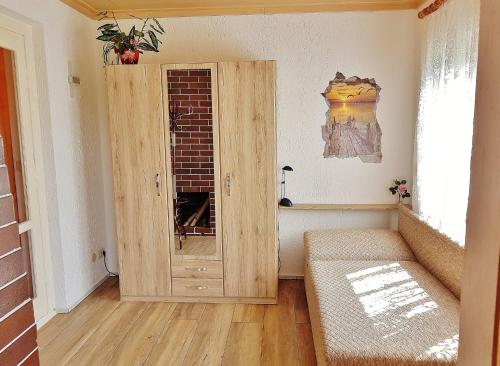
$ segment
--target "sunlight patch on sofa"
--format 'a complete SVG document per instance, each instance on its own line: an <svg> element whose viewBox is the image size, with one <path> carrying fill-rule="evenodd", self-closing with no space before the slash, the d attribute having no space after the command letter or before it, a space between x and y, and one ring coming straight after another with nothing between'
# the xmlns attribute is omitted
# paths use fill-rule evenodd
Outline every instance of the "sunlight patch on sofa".
<svg viewBox="0 0 500 366"><path fill-rule="evenodd" d="M459 335L457 334L452 337L445 340L441 342L436 345L430 347L425 353L426 354L421 355L418 359L428 359L430 355L434 358L441 360L447 360L454 359L458 352L459 340Z"/></svg>
<svg viewBox="0 0 500 366"><path fill-rule="evenodd" d="M420 287L410 274L406 271L397 263L377 266L352 273L347 275L355 294L360 295L359 300L368 316L373 317L389 312L401 311L400 318L409 319L435 309L439 306L433 301L432 301L426 291ZM412 306L409 310L405 308Z"/></svg>

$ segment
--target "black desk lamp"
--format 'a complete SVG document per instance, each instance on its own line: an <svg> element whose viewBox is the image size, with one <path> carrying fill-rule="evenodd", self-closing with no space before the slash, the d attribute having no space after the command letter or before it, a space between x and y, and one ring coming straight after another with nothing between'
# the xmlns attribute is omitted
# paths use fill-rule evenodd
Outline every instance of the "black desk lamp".
<svg viewBox="0 0 500 366"><path fill-rule="evenodd" d="M282 172L281 191L281 198L279 204L281 206L288 207L292 207L293 205L292 201L289 199L285 197L286 193L285 188L286 183L285 180L285 172L288 171L290 172L293 171L293 168L287 165L282 168Z"/></svg>

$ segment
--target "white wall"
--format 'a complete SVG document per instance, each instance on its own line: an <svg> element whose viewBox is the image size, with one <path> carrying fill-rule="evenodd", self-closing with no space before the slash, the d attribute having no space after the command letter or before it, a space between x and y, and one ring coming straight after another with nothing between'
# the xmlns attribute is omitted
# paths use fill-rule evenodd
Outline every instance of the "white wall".
<svg viewBox="0 0 500 366"><path fill-rule="evenodd" d="M101 166L100 120L98 119L97 98L94 91L103 87L101 80L97 80L99 61L94 38L95 23L58 1L50 0L0 0L0 11L32 23L37 43L38 80L42 123L43 157L46 173L46 190L50 227L50 236L55 288L55 307L60 310L73 306L106 275L102 261L92 262L92 253L103 247L107 239ZM81 77L80 98L71 98L68 80L68 61L76 63L77 76Z"/></svg>
<svg viewBox="0 0 500 366"><path fill-rule="evenodd" d="M295 202L312 203L391 203L396 201L387 189L394 178L412 178L413 139L418 86L419 38L415 11L394 12L299 14L180 18L161 19L168 34L159 54L141 54L141 63L174 63L266 59L277 60L278 70L277 84L278 152L279 167L285 164L293 166L295 172L288 174L288 196ZM324 143L321 136L321 127L325 122L327 107L321 95L338 70L347 76L374 77L382 89L377 115L382 129L382 152L384 156L381 164L366 164L357 159L340 160L322 158ZM388 227L391 220L389 213L308 212L282 211L280 215L281 273L285 275L302 275L302 232L308 229L326 227ZM106 190L107 222L112 222L112 206L109 149L105 149L104 169ZM113 266L116 271L116 253L113 246L109 246L113 256ZM109 133L105 127L103 140L107 141ZM129 28L131 21L123 21L124 27Z"/></svg>

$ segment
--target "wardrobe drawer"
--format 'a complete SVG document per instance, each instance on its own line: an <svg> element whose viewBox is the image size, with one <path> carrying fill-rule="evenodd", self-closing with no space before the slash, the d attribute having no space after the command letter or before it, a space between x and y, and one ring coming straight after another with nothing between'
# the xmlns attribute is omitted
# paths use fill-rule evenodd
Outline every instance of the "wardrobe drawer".
<svg viewBox="0 0 500 366"><path fill-rule="evenodd" d="M172 278L204 278L223 279L223 268L222 261L193 260L186 260L176 263L172 263Z"/></svg>
<svg viewBox="0 0 500 366"><path fill-rule="evenodd" d="M172 296L181 296L204 297L219 297L223 296L223 279L203 279L181 278L172 278Z"/></svg>

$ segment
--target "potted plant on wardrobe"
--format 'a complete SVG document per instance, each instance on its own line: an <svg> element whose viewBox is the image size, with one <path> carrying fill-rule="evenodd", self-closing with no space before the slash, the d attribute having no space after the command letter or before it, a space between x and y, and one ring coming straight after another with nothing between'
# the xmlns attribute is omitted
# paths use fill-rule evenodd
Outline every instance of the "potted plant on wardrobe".
<svg viewBox="0 0 500 366"><path fill-rule="evenodd" d="M113 12L106 12L99 13L100 20L109 19L113 21L99 26L97 30L101 33L96 39L100 41L105 42L103 48L103 60L105 65L113 63L110 59L110 54L112 51L117 55L116 64L120 62L123 64L137 64L139 60L139 55L146 51L159 52L159 46L162 42L159 38L165 34L164 28L156 18L148 18L144 19L133 17L143 22L139 29L134 25L128 32L124 32L120 26Z"/></svg>

